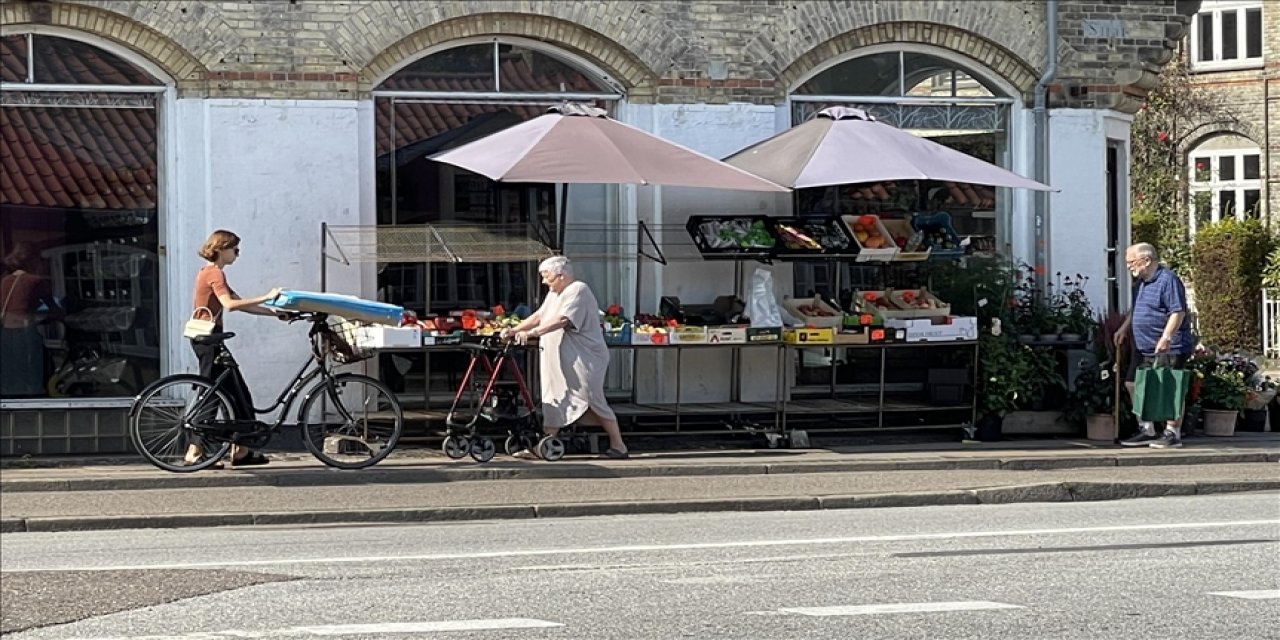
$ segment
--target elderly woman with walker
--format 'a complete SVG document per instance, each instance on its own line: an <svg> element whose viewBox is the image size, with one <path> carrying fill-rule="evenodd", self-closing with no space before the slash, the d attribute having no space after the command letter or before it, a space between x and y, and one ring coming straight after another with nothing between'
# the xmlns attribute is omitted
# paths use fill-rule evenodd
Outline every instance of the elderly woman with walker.
<svg viewBox="0 0 1280 640"><path fill-rule="evenodd" d="M544 432L549 436L585 417L601 425L609 438L609 447L601 457L607 459L627 459L629 455L615 415L607 402L604 390L609 354L599 316L599 304L588 286L574 278L573 268L568 258L557 256L544 260L538 268L542 281L550 290L539 309L515 327L503 330L502 337L526 345L530 339L538 339L540 346L540 374ZM517 457L530 458L537 456L534 452L526 450L516 453Z"/></svg>

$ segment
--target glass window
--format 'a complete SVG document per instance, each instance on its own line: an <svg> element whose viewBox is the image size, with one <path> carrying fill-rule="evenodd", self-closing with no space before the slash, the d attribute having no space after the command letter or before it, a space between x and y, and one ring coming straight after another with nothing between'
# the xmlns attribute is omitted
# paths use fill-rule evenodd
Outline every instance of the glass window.
<svg viewBox="0 0 1280 640"><path fill-rule="evenodd" d="M96 84L119 85L159 85L161 82L134 65L113 54L88 44L74 40L40 35L33 35L34 63L34 82L40 84Z"/></svg>
<svg viewBox="0 0 1280 640"><path fill-rule="evenodd" d="M1243 157L1243 178L1247 180L1255 180L1260 179L1260 154L1248 154Z"/></svg>
<svg viewBox="0 0 1280 640"><path fill-rule="evenodd" d="M896 52L891 52L859 57L837 65L822 72L799 87L794 93L805 95L849 95L894 96L900 95L900 55Z"/></svg>
<svg viewBox="0 0 1280 640"><path fill-rule="evenodd" d="M600 91L598 85L585 74L566 63L552 56L526 47L509 44L500 44L498 48L499 72L498 84L502 92L534 92L545 93L566 92L571 93Z"/></svg>
<svg viewBox="0 0 1280 640"><path fill-rule="evenodd" d="M1238 37L1237 12L1225 12L1221 14L1221 31L1222 35L1221 48L1221 59L1226 60L1235 60L1238 56L1238 48L1239 41Z"/></svg>
<svg viewBox="0 0 1280 640"><path fill-rule="evenodd" d="M1213 223L1212 213L1213 209L1212 194L1206 191L1202 191L1193 193L1193 201L1194 221L1197 228L1203 226Z"/></svg>
<svg viewBox="0 0 1280 640"><path fill-rule="evenodd" d="M1230 155L1225 155L1218 158L1218 178L1222 181L1234 181L1236 174L1236 156Z"/></svg>
<svg viewBox="0 0 1280 640"><path fill-rule="evenodd" d="M1209 180L1211 168L1211 160L1207 157L1196 157L1193 161L1194 170L1193 181L1198 182L1205 182Z"/></svg>
<svg viewBox="0 0 1280 640"><path fill-rule="evenodd" d="M1262 10L1258 8L1246 10L1245 28L1246 32L1246 58L1262 58Z"/></svg>
<svg viewBox="0 0 1280 640"><path fill-rule="evenodd" d="M1219 220L1236 216L1236 191L1221 191L1219 194Z"/></svg>
<svg viewBox="0 0 1280 640"><path fill-rule="evenodd" d="M1202 13L1197 17L1198 39L1198 48L1196 60L1201 61L1209 61L1213 60L1214 50L1213 17L1213 13Z"/></svg>
<svg viewBox="0 0 1280 640"><path fill-rule="evenodd" d="M1260 195L1261 191L1257 189L1247 189L1243 191L1243 199L1242 210L1245 217L1256 219L1261 217L1260 206Z"/></svg>
<svg viewBox="0 0 1280 640"><path fill-rule="evenodd" d="M28 81L28 35L15 35L0 37L0 81L16 83Z"/></svg>
<svg viewBox="0 0 1280 640"><path fill-rule="evenodd" d="M415 61L399 71L380 85L380 89L410 91L460 92L490 92L498 90L494 74L494 46L490 43L485 43L451 48Z"/></svg>

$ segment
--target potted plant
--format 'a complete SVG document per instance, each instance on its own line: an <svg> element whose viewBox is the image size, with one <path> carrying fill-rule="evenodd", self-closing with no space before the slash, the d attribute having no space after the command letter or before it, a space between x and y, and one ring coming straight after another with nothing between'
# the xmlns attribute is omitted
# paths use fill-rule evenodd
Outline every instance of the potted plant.
<svg viewBox="0 0 1280 640"><path fill-rule="evenodd" d="M1204 376L1200 391L1200 403L1203 408L1205 430L1205 434L1211 436L1234 436L1236 421L1239 413L1245 406L1247 388L1243 374L1231 368L1219 366Z"/></svg>
<svg viewBox="0 0 1280 640"><path fill-rule="evenodd" d="M1032 349L1003 334L997 321L992 330L983 332L980 338L981 367L977 392L978 398L978 424L974 425L977 439L987 441L999 439L1002 433L1002 424L1005 416L1018 408L1019 402L1029 396L1030 366L1025 354Z"/></svg>
<svg viewBox="0 0 1280 640"><path fill-rule="evenodd" d="M1058 304L1063 324L1060 339L1065 342L1081 342L1087 340L1093 329L1097 326L1091 306L1084 288L1088 281L1087 277L1077 274L1075 279L1067 278L1063 281L1064 286L1058 298Z"/></svg>
<svg viewBox="0 0 1280 640"><path fill-rule="evenodd" d="M1277 386L1271 377L1258 372L1248 379L1245 404L1242 414L1242 419L1239 429L1245 431L1265 432L1267 425L1268 405L1277 397Z"/></svg>
<svg viewBox="0 0 1280 640"><path fill-rule="evenodd" d="M1114 442L1118 436L1118 426L1115 420L1116 379L1111 369L1111 362L1096 362L1082 368L1075 381L1075 387L1063 416L1071 423L1085 426L1087 439L1099 441Z"/></svg>

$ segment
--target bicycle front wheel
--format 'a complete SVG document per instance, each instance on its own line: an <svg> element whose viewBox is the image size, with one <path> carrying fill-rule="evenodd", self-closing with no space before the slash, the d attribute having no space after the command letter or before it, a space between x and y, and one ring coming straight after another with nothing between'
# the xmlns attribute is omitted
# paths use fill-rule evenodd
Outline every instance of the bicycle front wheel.
<svg viewBox="0 0 1280 640"><path fill-rule="evenodd" d="M150 463L162 469L173 472L192 472L208 468L226 455L231 445L226 442L213 442L202 436L194 430L197 425L234 420L235 412L230 398L205 378L194 375L177 375L164 378L147 387L138 397L130 413L129 424L130 437L139 453Z"/></svg>
<svg viewBox="0 0 1280 640"><path fill-rule="evenodd" d="M312 454L326 465L343 469L360 469L376 464L388 456L396 445L403 431L403 413L399 403L390 389L375 379L357 374L340 374L311 388L302 406L299 419L304 442Z"/></svg>

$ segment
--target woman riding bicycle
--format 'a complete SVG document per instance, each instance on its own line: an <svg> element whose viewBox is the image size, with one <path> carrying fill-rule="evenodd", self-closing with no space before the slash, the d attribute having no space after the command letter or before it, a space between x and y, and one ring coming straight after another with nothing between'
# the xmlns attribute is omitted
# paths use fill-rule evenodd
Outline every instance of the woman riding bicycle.
<svg viewBox="0 0 1280 640"><path fill-rule="evenodd" d="M236 261L240 253L240 238L228 230L217 230L211 234L199 251L199 255L210 263L199 269L195 279L192 317L214 321L214 332L223 332L223 312L237 311L266 316L279 316L277 312L261 306L263 302L274 299L281 291L278 287L263 295L251 298L242 298L228 285L224 269ZM199 361L200 375L211 380L216 379L225 367L217 362L218 352L226 346L193 342L192 347ZM236 409L242 412L237 419L254 420L252 397L242 375L234 370L228 380L237 387L242 405ZM260 453L251 451L246 447L236 445L231 450L231 466L267 465L268 459ZM204 444L199 438L189 444L185 458L188 464L198 463L203 456ZM219 464L210 468L221 468Z"/></svg>

